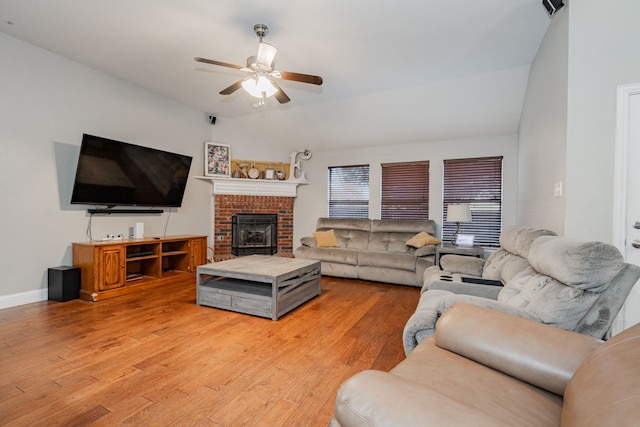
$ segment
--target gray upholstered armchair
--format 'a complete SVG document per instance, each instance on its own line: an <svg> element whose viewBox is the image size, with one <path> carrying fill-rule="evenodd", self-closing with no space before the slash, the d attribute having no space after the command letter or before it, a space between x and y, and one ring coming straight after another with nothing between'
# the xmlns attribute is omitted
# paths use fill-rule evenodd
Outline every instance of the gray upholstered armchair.
<svg viewBox="0 0 640 427"><path fill-rule="evenodd" d="M542 231L520 227L513 227L501 235L501 249L492 254L482 266L472 264L471 258L461 260L451 254L442 258L443 267L453 270L458 264L465 272L437 272L432 268L425 272L426 282L416 310L406 324L403 336L405 351L408 355L418 343L434 333L436 322L441 314L453 304L459 302L470 303L513 314L547 324L599 338L606 338L614 319L632 288L640 276L640 267L625 263L621 254L614 246L600 242L581 242L570 238L548 235L541 235L531 238ZM464 283L462 277L472 277L473 268L481 267L481 278L499 280L498 286Z"/></svg>

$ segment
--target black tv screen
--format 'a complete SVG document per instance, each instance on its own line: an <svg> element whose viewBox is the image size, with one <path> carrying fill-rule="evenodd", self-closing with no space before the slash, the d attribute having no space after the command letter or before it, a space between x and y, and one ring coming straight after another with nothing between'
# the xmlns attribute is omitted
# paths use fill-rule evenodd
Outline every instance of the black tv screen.
<svg viewBox="0 0 640 427"><path fill-rule="evenodd" d="M71 200L71 204L78 204L116 206L136 206L181 207L191 163L192 157L131 144L91 135L83 134L79 157Z"/></svg>

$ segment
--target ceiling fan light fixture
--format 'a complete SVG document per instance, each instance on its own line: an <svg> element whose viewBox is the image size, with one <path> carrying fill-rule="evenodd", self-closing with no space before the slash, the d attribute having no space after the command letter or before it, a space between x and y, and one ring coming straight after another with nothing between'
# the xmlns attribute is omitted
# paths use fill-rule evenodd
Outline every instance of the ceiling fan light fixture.
<svg viewBox="0 0 640 427"><path fill-rule="evenodd" d="M254 31L259 38L258 54L247 58L246 67L224 62L198 57L194 57L195 61L234 69L248 72L249 76L237 81L221 91L219 95L230 95L241 87L250 95L258 99L257 107L264 105L266 98L274 96L281 105L292 101L275 80L278 79L318 85L322 85L323 81L322 77L313 75L275 70L274 59L277 51L275 47L262 41L263 37L268 33L268 27L263 24L255 24Z"/></svg>
<svg viewBox="0 0 640 427"><path fill-rule="evenodd" d="M256 63L261 64L265 66L270 69L272 65L275 58L277 52L277 48L269 44L260 41L258 51L256 58Z"/></svg>
<svg viewBox="0 0 640 427"><path fill-rule="evenodd" d="M273 84L270 79L264 76L257 77L250 77L246 79L242 82L242 86L245 91L252 96L257 98L270 97L274 95L278 90Z"/></svg>

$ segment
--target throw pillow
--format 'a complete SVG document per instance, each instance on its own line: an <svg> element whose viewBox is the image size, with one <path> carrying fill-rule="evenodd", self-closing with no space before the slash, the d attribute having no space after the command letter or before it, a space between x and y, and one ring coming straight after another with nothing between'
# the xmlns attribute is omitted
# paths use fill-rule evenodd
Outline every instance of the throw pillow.
<svg viewBox="0 0 640 427"><path fill-rule="evenodd" d="M337 247L339 246L336 238L333 229L322 232L317 231L313 233L314 238L316 239L317 247Z"/></svg>
<svg viewBox="0 0 640 427"><path fill-rule="evenodd" d="M435 237L423 231L413 236L410 240L405 243L407 246L411 246L416 248L420 248L426 245L435 245L440 243L441 241Z"/></svg>

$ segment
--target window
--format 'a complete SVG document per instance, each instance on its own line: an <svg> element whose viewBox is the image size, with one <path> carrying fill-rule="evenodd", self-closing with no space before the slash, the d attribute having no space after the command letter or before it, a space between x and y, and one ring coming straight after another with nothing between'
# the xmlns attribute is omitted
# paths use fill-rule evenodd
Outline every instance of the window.
<svg viewBox="0 0 640 427"><path fill-rule="evenodd" d="M369 214L369 165L329 167L329 217L334 218L368 218Z"/></svg>
<svg viewBox="0 0 640 427"><path fill-rule="evenodd" d="M410 162L382 164L381 205L381 219L429 219L429 161L419 161L417 162Z"/></svg>
<svg viewBox="0 0 640 427"><path fill-rule="evenodd" d="M461 224L461 234L471 234L475 236L474 244L490 247L498 247L502 218L502 156L493 157L445 160L444 165L443 192L443 219L446 219L447 205L454 203L469 203L473 221ZM443 240L448 242L455 231L457 224L443 221Z"/></svg>

